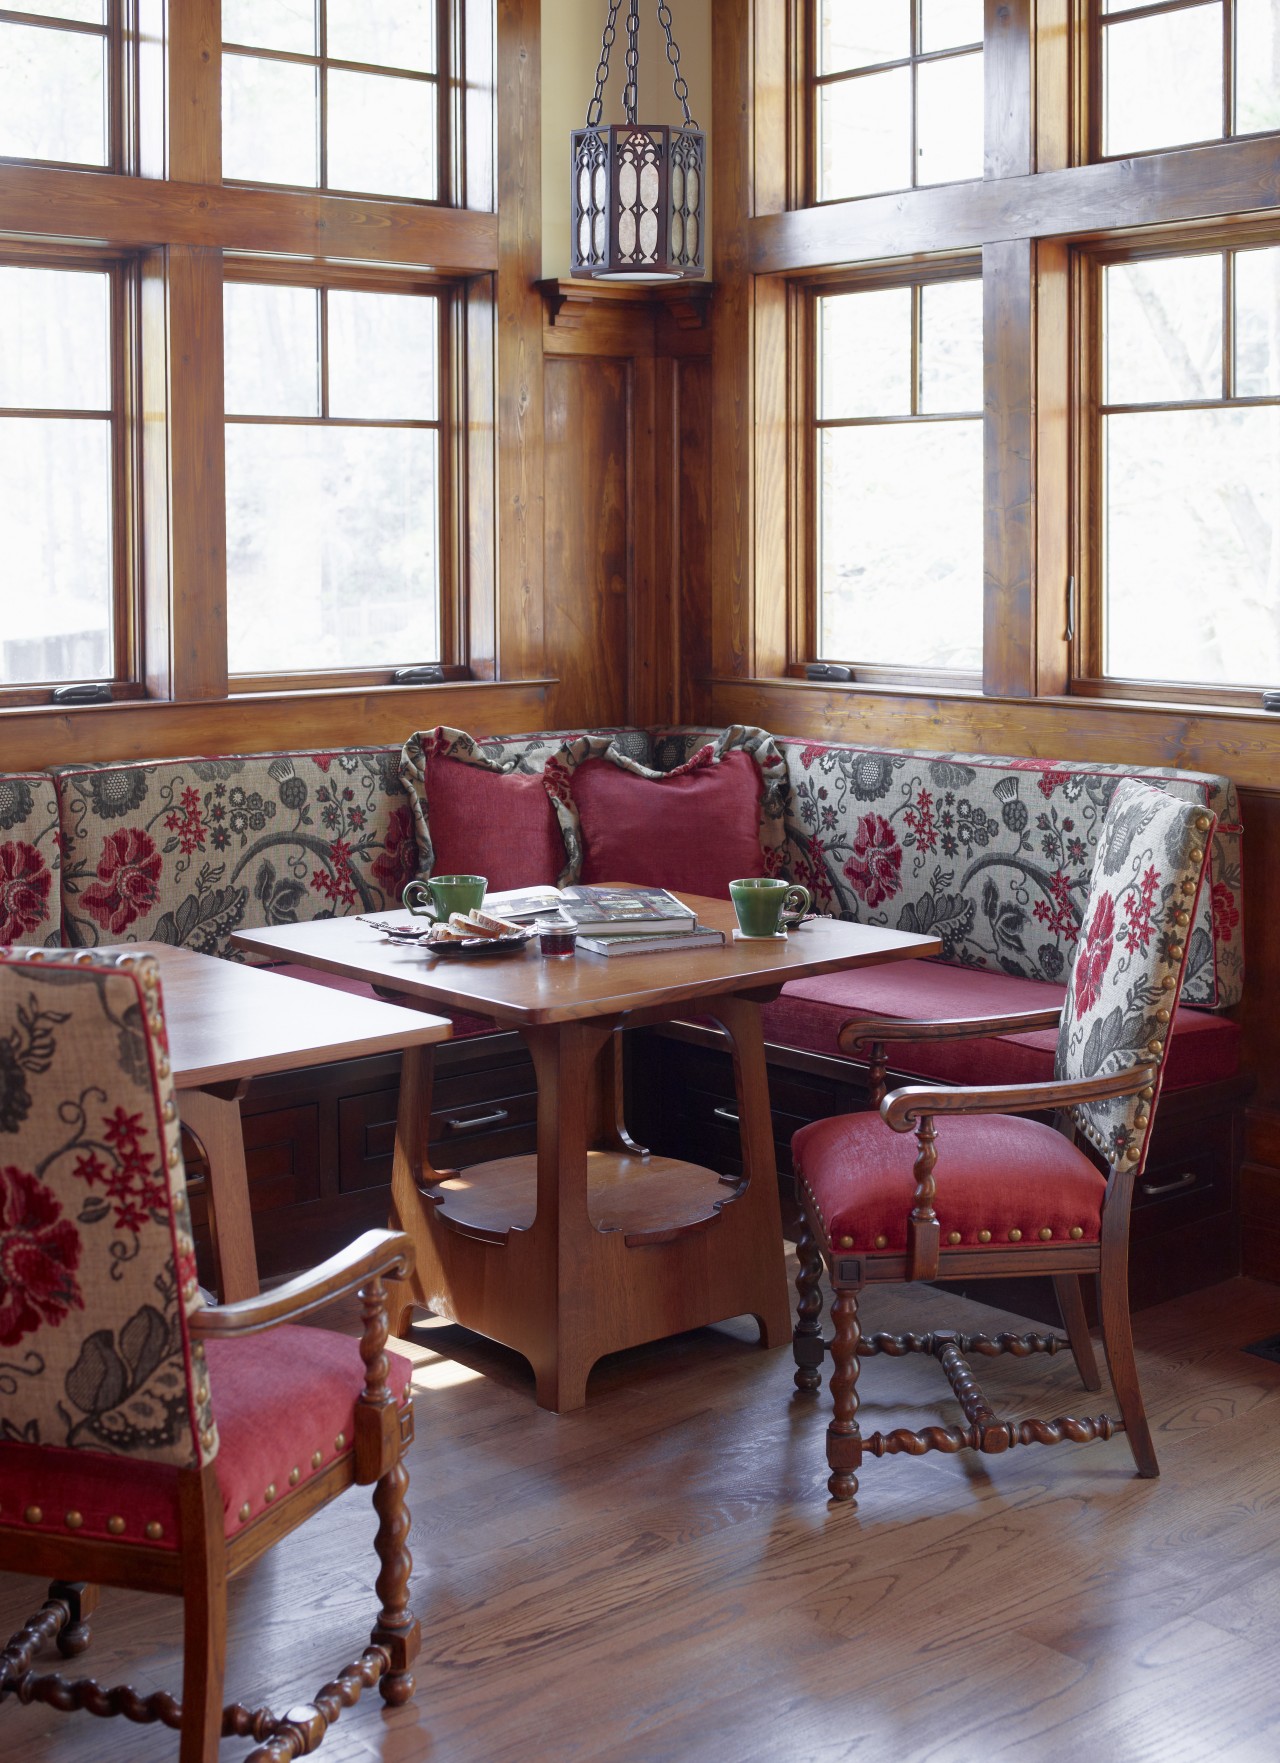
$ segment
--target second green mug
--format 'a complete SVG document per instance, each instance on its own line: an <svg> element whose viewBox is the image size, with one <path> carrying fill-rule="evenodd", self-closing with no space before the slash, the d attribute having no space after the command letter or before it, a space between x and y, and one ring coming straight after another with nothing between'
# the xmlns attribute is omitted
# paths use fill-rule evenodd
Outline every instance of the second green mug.
<svg viewBox="0 0 1280 1763"><path fill-rule="evenodd" d="M487 887L487 878L476 875L442 875L409 882L402 892L402 903L412 914L428 916L446 922L452 913L466 914L481 907Z"/></svg>
<svg viewBox="0 0 1280 1763"><path fill-rule="evenodd" d="M777 878L744 878L730 883L729 890L742 936L763 938L777 935L784 911L799 914L809 912L812 897L805 887Z"/></svg>

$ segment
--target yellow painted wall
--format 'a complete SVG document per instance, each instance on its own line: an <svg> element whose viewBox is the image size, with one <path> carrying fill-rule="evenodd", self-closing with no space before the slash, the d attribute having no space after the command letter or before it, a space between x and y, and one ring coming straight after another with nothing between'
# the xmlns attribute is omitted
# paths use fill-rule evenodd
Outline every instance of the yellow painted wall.
<svg viewBox="0 0 1280 1763"><path fill-rule="evenodd" d="M602 33L608 13L608 0L541 0L543 276L549 278L569 277L570 131L583 125L593 92ZM681 52L681 72L688 83L693 117L707 135L709 164L711 132L711 0L670 0L674 36ZM682 121L654 0L640 0L640 120L678 125ZM623 120L622 93L626 77L625 63L627 0L622 1L605 93L604 121ZM713 241L708 228L704 252L709 276ZM710 217L710 193L704 197L704 215Z"/></svg>

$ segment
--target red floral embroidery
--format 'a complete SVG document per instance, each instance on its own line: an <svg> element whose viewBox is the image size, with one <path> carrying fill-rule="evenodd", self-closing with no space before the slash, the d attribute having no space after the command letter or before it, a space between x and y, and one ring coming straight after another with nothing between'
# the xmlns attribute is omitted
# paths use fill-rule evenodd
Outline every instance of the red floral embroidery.
<svg viewBox="0 0 1280 1763"><path fill-rule="evenodd" d="M825 756L830 749L824 746L813 744L807 744L802 748L800 756L800 763L803 769L809 770L815 762Z"/></svg>
<svg viewBox="0 0 1280 1763"><path fill-rule="evenodd" d="M42 922L47 914L51 882L51 875L35 846L23 841L13 841L0 846L0 945L15 942Z"/></svg>
<svg viewBox="0 0 1280 1763"><path fill-rule="evenodd" d="M706 744L691 755L686 760L663 775L668 779L691 774L711 766L715 761L714 748L712 744Z"/></svg>
<svg viewBox="0 0 1280 1763"><path fill-rule="evenodd" d="M71 1222L61 1216L61 1207L56 1195L31 1175L11 1166L0 1169L0 1345L11 1346L41 1326L58 1327L72 1308L83 1309L83 1300L74 1274L82 1251L79 1236Z"/></svg>
<svg viewBox="0 0 1280 1763"><path fill-rule="evenodd" d="M86 910L110 934L117 936L157 902L162 860L150 835L141 829L128 826L109 835L97 867L98 880L86 889L83 897Z"/></svg>
<svg viewBox="0 0 1280 1763"><path fill-rule="evenodd" d="M1230 943L1233 939L1233 933L1240 921L1240 913L1235 903L1235 895L1226 883L1220 881L1213 884L1211 898L1215 942Z"/></svg>
<svg viewBox="0 0 1280 1763"><path fill-rule="evenodd" d="M204 850L207 829L203 816L201 795L194 787L187 787L182 791L181 806L166 816L164 823L166 828L178 834L180 851L184 855L190 855L198 849Z"/></svg>
<svg viewBox="0 0 1280 1763"><path fill-rule="evenodd" d="M391 815L387 830L385 846L371 864L371 873L388 898L398 900L404 888L416 872L417 854L411 808L406 806L395 809Z"/></svg>
<svg viewBox="0 0 1280 1763"><path fill-rule="evenodd" d="M352 849L346 840L339 839L329 848L334 870L315 869L312 879L313 887L336 905L350 906L357 904L358 898L351 870Z"/></svg>
<svg viewBox="0 0 1280 1763"><path fill-rule="evenodd" d="M904 819L914 834L916 846L922 852L933 852L937 846L937 833L933 805L934 799L926 788L920 787L915 805L906 809Z"/></svg>
<svg viewBox="0 0 1280 1763"><path fill-rule="evenodd" d="M567 804L572 801L571 780L571 771L558 758L552 757L547 760L543 775L544 785L552 799Z"/></svg>
<svg viewBox="0 0 1280 1763"><path fill-rule="evenodd" d="M844 873L861 899L872 909L900 892L902 852L891 824L880 814L869 813L860 819L852 843L852 854L844 866Z"/></svg>
<svg viewBox="0 0 1280 1763"><path fill-rule="evenodd" d="M115 1207L115 1229L139 1232L154 1213L165 1212L168 1202L166 1188L160 1173L152 1168L157 1153L142 1149L147 1130L142 1113L130 1114L120 1105L115 1110L103 1118L103 1138L115 1153L115 1164L108 1163L93 1150L79 1157L74 1170L75 1176L91 1186L101 1183Z"/></svg>
<svg viewBox="0 0 1280 1763"><path fill-rule="evenodd" d="M1099 900L1078 953L1075 972L1075 1013L1078 1021L1096 1004L1101 994L1104 979L1112 956L1115 925L1115 911L1112 896L1104 893Z"/></svg>
<svg viewBox="0 0 1280 1763"><path fill-rule="evenodd" d="M1138 887L1129 891L1124 897L1124 914L1127 922L1119 929L1119 941L1131 952L1145 952L1155 931L1152 914L1160 879L1159 873L1153 868L1148 868Z"/></svg>
<svg viewBox="0 0 1280 1763"><path fill-rule="evenodd" d="M1063 937L1069 944L1078 941L1078 922L1071 894L1071 878L1069 872L1064 868L1056 871L1050 879L1051 902L1040 900L1033 906L1033 917L1048 928L1053 935Z"/></svg>
<svg viewBox="0 0 1280 1763"><path fill-rule="evenodd" d="M321 753L312 755L313 761L323 774L327 775L335 755L331 753Z"/></svg>
<svg viewBox="0 0 1280 1763"><path fill-rule="evenodd" d="M1069 780L1071 774L1067 770L1054 767L1051 763L1033 759L1008 761L1008 769L1038 773L1037 784L1040 791L1046 800L1051 797L1055 788Z"/></svg>

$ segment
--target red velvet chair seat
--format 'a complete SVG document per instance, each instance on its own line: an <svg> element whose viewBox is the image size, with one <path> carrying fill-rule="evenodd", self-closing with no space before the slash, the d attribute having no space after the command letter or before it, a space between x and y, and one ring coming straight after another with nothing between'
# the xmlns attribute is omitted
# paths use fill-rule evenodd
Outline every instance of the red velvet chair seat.
<svg viewBox="0 0 1280 1763"><path fill-rule="evenodd" d="M965 1247L1008 1250L1098 1239L1106 1178L1082 1151L1051 1127L1033 1120L1010 1116L954 1117L937 1120L936 1210L943 1249ZM904 1253L914 1190L913 1170L918 1148L914 1134L894 1132L873 1112L827 1118L804 1126L792 1139L795 1169L812 1196L811 1216L820 1217L831 1249L864 1253Z"/></svg>
<svg viewBox="0 0 1280 1763"><path fill-rule="evenodd" d="M263 1334L207 1343L206 1353L220 1445L215 1461L228 1537L289 1495L295 1470L297 1488L352 1448L354 1406L365 1381L357 1340L327 1330L285 1324ZM0 1442L0 1523L30 1529L175 1550L178 1544L177 1468L132 1458ZM408 1399L411 1365L403 1356L389 1353L390 1386L398 1403ZM147 1536L147 1525L160 1525L159 1536ZM80 1523L68 1525L68 1513L79 1515ZM125 1522L113 1530L112 1518Z"/></svg>
<svg viewBox="0 0 1280 1763"><path fill-rule="evenodd" d="M1066 988L1050 983L922 960L836 973L792 982L762 1011L766 1042L839 1057L838 1029L853 1015L882 1015L899 1019L944 1020L1060 1007ZM947 1083L1004 1084L1052 1081L1057 1029L938 1043L893 1043L888 1052L892 1070ZM1163 1081L1166 1092L1234 1077L1239 1067L1241 1030L1237 1023L1206 1011L1180 1007L1176 1012Z"/></svg>

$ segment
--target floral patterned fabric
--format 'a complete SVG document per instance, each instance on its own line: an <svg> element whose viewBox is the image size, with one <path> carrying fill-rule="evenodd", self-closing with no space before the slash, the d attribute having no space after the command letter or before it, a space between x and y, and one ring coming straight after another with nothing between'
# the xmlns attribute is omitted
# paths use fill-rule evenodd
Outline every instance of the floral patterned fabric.
<svg viewBox="0 0 1280 1763"><path fill-rule="evenodd" d="M187 1316L201 1305L179 1143L179 1122L166 1053L157 964L145 956L93 957L68 951L0 952L0 1442L90 1450L182 1467L207 1463L218 1449L206 1378L194 1374Z"/></svg>
<svg viewBox="0 0 1280 1763"><path fill-rule="evenodd" d="M51 777L38 773L0 774L0 945L57 946L60 940L60 870L57 794Z"/></svg>
<svg viewBox="0 0 1280 1763"><path fill-rule="evenodd" d="M1091 872L1107 810L1120 783L1129 776L1218 817L1211 853L1211 887L1205 888L1190 931L1184 1000L1199 1005L1224 1007L1238 1002L1243 990L1241 831L1236 791L1228 779L1212 775L953 753L868 749L779 738L789 776L783 861L789 876L810 888L818 908L851 919L941 937L946 962L1062 984L1075 958ZM652 730L657 764L678 763L701 731Z"/></svg>
<svg viewBox="0 0 1280 1763"><path fill-rule="evenodd" d="M62 767L55 770L61 817L64 940L73 947L150 939L241 959L228 940L236 929L293 923L397 906L403 887L415 872L416 850L412 813L397 778L398 749L379 748L317 753L279 753L223 758L164 760L147 764Z"/></svg>
<svg viewBox="0 0 1280 1763"><path fill-rule="evenodd" d="M573 774L589 760L602 759L635 776L653 781L720 764L730 753L743 752L753 760L760 774L759 837L763 870L771 875L779 869L783 845L786 769L780 753L767 731L735 724L719 731L709 731L702 741L683 755L678 765L651 767L632 757L614 736L582 736L566 742L547 759L542 774L558 815L566 847L567 863L560 885L572 885L581 878L583 858L583 835L573 791Z"/></svg>
<svg viewBox="0 0 1280 1763"><path fill-rule="evenodd" d="M1135 780L1123 780L1115 791L1102 825L1083 922L1075 947L1055 1059L1055 1077L1068 1081L1116 1073L1155 1057L1159 1067L1155 1087L1145 1095L1073 1109L1076 1126L1110 1161L1142 1164L1180 986L1188 966L1196 910L1208 864L1215 817L1202 806L1184 802Z"/></svg>

